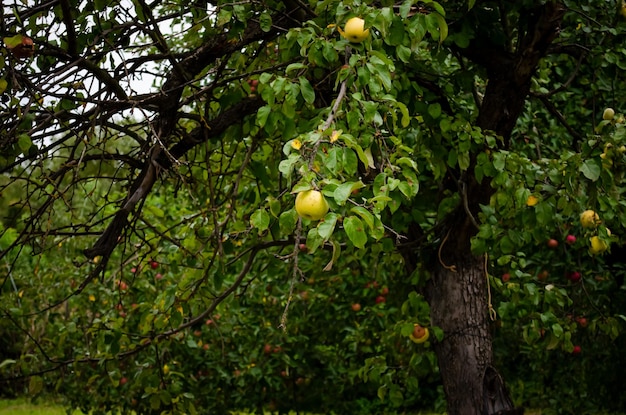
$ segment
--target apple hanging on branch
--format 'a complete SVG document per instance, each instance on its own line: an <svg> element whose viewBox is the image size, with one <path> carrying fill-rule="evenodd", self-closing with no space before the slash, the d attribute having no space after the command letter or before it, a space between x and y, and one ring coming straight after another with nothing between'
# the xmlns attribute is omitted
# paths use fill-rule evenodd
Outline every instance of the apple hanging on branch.
<svg viewBox="0 0 626 415"><path fill-rule="evenodd" d="M322 219L327 213L329 209L329 206L323 195L320 191L312 189L297 193L295 204L295 209L299 216L305 219L316 221Z"/></svg>
<svg viewBox="0 0 626 415"><path fill-rule="evenodd" d="M427 341L429 337L429 329L424 327L419 324L415 323L414 326L413 332L409 335L409 338L415 343L419 344L423 343Z"/></svg>
<svg viewBox="0 0 626 415"><path fill-rule="evenodd" d="M31 57L34 55L34 45L33 41L30 37L19 34L11 37L4 37L3 40L6 47L13 55L15 57L19 60Z"/></svg>
<svg viewBox="0 0 626 415"><path fill-rule="evenodd" d="M353 17L348 20L345 25L343 30L338 26L338 30L342 36L352 43L360 43L366 39L369 35L369 29L365 29L365 21L358 17Z"/></svg>

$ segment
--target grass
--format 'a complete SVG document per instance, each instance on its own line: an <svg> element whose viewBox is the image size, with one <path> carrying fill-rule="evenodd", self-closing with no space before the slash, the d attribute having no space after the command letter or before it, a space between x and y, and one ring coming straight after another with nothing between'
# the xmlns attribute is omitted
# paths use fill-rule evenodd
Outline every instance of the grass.
<svg viewBox="0 0 626 415"><path fill-rule="evenodd" d="M66 413L64 407L50 403L40 403L36 404L32 403L26 399L22 398L21 399L11 400L0 400L0 415L65 415ZM74 414L79 415L81 411L75 411Z"/></svg>

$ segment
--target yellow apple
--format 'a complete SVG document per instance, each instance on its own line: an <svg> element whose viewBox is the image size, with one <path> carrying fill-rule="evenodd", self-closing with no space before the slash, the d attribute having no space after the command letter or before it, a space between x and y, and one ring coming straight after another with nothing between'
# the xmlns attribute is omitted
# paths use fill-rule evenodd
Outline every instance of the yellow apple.
<svg viewBox="0 0 626 415"><path fill-rule="evenodd" d="M423 343L427 341L429 337L429 332L428 328L423 327L418 324L414 324L414 328L413 332L409 335L409 337L413 342L418 344Z"/></svg>
<svg viewBox="0 0 626 415"><path fill-rule="evenodd" d="M358 17L353 17L347 21L345 25L344 30L339 29L340 33L349 41L353 43L360 43L368 37L369 33L369 29L365 29L365 21Z"/></svg>
<svg viewBox="0 0 626 415"><path fill-rule="evenodd" d="M591 247L590 245L589 252L590 254L595 255L603 252L607 250L608 248L608 244L597 236L594 236L590 238Z"/></svg>
<svg viewBox="0 0 626 415"><path fill-rule="evenodd" d="M591 210L585 210L580 216L580 221L583 228L594 228L601 222L599 217L597 213L595 211Z"/></svg>
<svg viewBox="0 0 626 415"><path fill-rule="evenodd" d="M303 218L311 220L319 220L325 216L329 209L329 206L321 192L316 190L306 190L308 191L299 192L296 197L295 205L296 213Z"/></svg>
<svg viewBox="0 0 626 415"><path fill-rule="evenodd" d="M603 113L603 114L602 118L605 120L612 120L614 117L615 113L614 109L610 108L606 108Z"/></svg>

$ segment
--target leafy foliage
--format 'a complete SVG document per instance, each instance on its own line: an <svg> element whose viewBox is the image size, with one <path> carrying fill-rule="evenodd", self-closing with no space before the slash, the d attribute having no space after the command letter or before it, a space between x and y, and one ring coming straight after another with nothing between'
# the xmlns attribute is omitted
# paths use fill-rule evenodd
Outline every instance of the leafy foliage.
<svg viewBox="0 0 626 415"><path fill-rule="evenodd" d="M486 258L495 331L496 360L505 371L517 404L543 405L548 395L562 414L581 410L573 401L584 395L586 410L625 408L618 390L608 385L593 396L584 394L585 386L614 378L610 361L622 368L624 268L620 265L626 214L621 198L626 161L621 71L623 63L621 2L566 2L559 34L532 70L528 100L509 128L486 127L484 100L498 79L495 58L519 56L544 2L361 2L357 1L285 2L80 2L61 0L58 4L3 6L3 45L0 61L0 120L0 185L2 209L0 243L3 348L0 375L18 393L42 394L45 385L66 397L68 405L101 414L113 409L143 413L261 410L361 413L445 408L433 346L452 334L431 326L432 340L419 346L409 340L414 322L430 326L429 308L422 294L435 264L441 264L442 233L461 210L477 225L471 253ZM320 188L332 209L319 223L299 218L293 206L296 192ZM362 16L371 36L353 45L337 31L352 16ZM582 228L578 215L587 208L597 211L602 221L596 228ZM575 386L560 385L557 380L571 365L581 381ZM598 237L610 250L599 255L590 252L591 237ZM470 183L480 183L489 192L468 195ZM604 107L617 107L614 119L602 120ZM556 239L557 248L546 248L548 239Z"/></svg>

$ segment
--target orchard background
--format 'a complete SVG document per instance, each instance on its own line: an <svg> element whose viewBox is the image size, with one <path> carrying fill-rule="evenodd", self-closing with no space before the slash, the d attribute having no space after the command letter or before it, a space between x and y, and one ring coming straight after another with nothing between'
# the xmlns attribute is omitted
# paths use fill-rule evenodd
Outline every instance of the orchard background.
<svg viewBox="0 0 626 415"><path fill-rule="evenodd" d="M626 10L621 1L326 1L29 0L4 2L1 9L0 106L0 393L2 397L60 395L67 406L96 414L116 410L144 413L225 413L230 410L359 414L446 411L450 414L516 414L530 407L548 413L626 412L623 382L626 310L624 274L626 122L623 116ZM319 222L300 218L294 207L297 192L320 189L331 209ZM361 17L368 32L351 43L341 34L350 18ZM415 323L429 329L427 342L412 342Z"/></svg>

